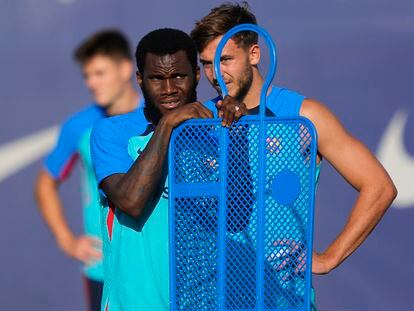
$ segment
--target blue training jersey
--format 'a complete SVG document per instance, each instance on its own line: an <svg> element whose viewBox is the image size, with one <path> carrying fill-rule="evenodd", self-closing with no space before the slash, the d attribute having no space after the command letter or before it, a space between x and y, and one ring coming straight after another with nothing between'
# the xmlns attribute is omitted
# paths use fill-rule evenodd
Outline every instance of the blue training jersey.
<svg viewBox="0 0 414 311"><path fill-rule="evenodd" d="M131 217L114 206L102 195L101 222L102 226L105 275L102 303L102 310L169 310L168 225L168 205L166 175L165 171L158 193L158 201L153 210L149 211L139 219ZM133 113L105 119L97 123L92 132L91 143L92 162L99 183L108 176L120 173L126 173L139 155L145 148L153 134L152 127L144 117L143 108Z"/></svg>
<svg viewBox="0 0 414 311"><path fill-rule="evenodd" d="M91 164L90 149L89 139L92 126L99 120L106 117L105 110L97 105L92 104L70 117L62 126L57 143L54 148L45 160L45 166L50 175L56 180L63 181L68 177L78 159L80 158L83 170L81 172L81 188L83 212L84 232L87 235L101 239L101 231L99 221L99 205L96 181ZM89 278L98 281L103 281L103 268L101 260L90 265L84 265L84 274Z"/></svg>

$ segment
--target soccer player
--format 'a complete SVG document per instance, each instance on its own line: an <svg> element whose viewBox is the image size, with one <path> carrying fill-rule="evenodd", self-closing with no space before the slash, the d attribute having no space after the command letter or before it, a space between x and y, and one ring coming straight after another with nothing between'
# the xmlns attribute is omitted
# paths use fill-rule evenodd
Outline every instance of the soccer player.
<svg viewBox="0 0 414 311"><path fill-rule="evenodd" d="M44 167L39 173L35 186L35 192L40 212L46 223L52 232L58 245L65 254L80 261L84 264L84 276L89 310L100 310L104 274L102 261L101 246L101 232L98 196L96 179L91 165L90 150L90 135L92 126L99 120L109 116L130 112L138 108L140 104L140 96L134 88L132 81L134 69L129 43L122 33L115 30L107 30L96 33L87 39L76 49L74 56L81 66L86 85L92 95L94 101L82 110L69 118L62 126L57 143L46 159ZM69 227L65 218L58 190L62 182L64 182L79 158L83 169L82 174L82 197L84 228L84 235L76 236Z"/></svg>
<svg viewBox="0 0 414 311"><path fill-rule="evenodd" d="M132 113L102 120L94 126L91 136L91 152L93 165L99 185L103 195L102 224L104 237L105 277L102 310L169 310L169 303L168 206L166 177L167 173L166 158L169 141L173 129L186 120L194 118L212 118L212 112L196 101L196 88L199 78L199 68L197 64L197 52L194 43L188 35L181 31L167 28L153 31L142 38L136 49L137 79L145 99L144 108Z"/></svg>
<svg viewBox="0 0 414 311"><path fill-rule="evenodd" d="M328 160L338 172L359 194L343 229L324 252L313 253L312 272L316 274L326 274L336 268L359 247L378 223L397 194L396 188L387 173L367 147L349 133L346 130L337 118L324 104L282 87L272 86L268 91L266 114L270 116L304 116L312 121L318 134L317 176L323 158ZM206 106L212 109L216 106L225 126L230 124L234 116L238 117L243 114L257 114L261 91L264 80L258 68L260 57L257 34L252 32L240 32L227 42L221 57L221 72L230 96L223 99L219 97L207 103ZM220 95L220 89L213 71L213 60L217 46L224 34L234 26L244 23L256 24L256 18L249 10L247 4L224 4L212 9L210 13L197 22L190 35L196 43L204 73L211 84ZM295 241L285 241L286 246L291 246L292 253L298 248ZM244 103L247 111L239 104Z"/></svg>

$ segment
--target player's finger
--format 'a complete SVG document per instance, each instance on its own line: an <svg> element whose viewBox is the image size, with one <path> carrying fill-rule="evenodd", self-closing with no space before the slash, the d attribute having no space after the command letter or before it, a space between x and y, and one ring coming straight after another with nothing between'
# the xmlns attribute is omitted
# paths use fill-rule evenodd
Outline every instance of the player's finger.
<svg viewBox="0 0 414 311"><path fill-rule="evenodd" d="M241 105L237 105L237 107L240 109L236 109L235 117L236 123L243 115L247 115L247 110L246 106L242 103Z"/></svg>
<svg viewBox="0 0 414 311"><path fill-rule="evenodd" d="M93 246L99 248L103 247L102 246L102 240L98 239L100 238L92 237L88 237L88 239Z"/></svg>
<svg viewBox="0 0 414 311"><path fill-rule="evenodd" d="M227 123L229 127L231 126L234 120L234 115L236 111L235 108L237 106L230 106L228 110L228 116Z"/></svg>
<svg viewBox="0 0 414 311"><path fill-rule="evenodd" d="M89 255L85 252L80 252L82 253L78 254L77 259L86 264L88 264L89 260Z"/></svg>
<svg viewBox="0 0 414 311"><path fill-rule="evenodd" d="M229 124L230 112L226 107L223 111L223 119L222 124L225 124L222 126L229 127Z"/></svg>
<svg viewBox="0 0 414 311"><path fill-rule="evenodd" d="M239 106L235 106L234 121L234 122L238 122L240 118L243 114L242 111Z"/></svg>
<svg viewBox="0 0 414 311"><path fill-rule="evenodd" d="M221 109L222 105L223 105L223 101L222 100L218 100L216 104L215 105L218 110Z"/></svg>
<svg viewBox="0 0 414 311"><path fill-rule="evenodd" d="M292 245L293 241L292 240L284 239L282 240L277 240L273 242L273 246L288 246Z"/></svg>
<svg viewBox="0 0 414 311"><path fill-rule="evenodd" d="M92 248L87 251L87 254L90 259L91 258L99 259L102 258L102 254L101 251L98 250L94 248Z"/></svg>
<svg viewBox="0 0 414 311"><path fill-rule="evenodd" d="M282 280L284 282L286 282L292 279L293 277L289 271L288 271L283 275Z"/></svg>
<svg viewBox="0 0 414 311"><path fill-rule="evenodd" d="M281 271L287 268L288 268L291 263L291 259L290 258L286 258L281 262L276 264L272 267L277 271Z"/></svg>
<svg viewBox="0 0 414 311"><path fill-rule="evenodd" d="M300 262L296 267L294 270L294 273L298 275L300 275L304 274L305 270L305 262Z"/></svg>
<svg viewBox="0 0 414 311"><path fill-rule="evenodd" d="M203 107L200 111L200 112L202 116L202 118L213 118L213 112L207 108L203 106Z"/></svg>
<svg viewBox="0 0 414 311"><path fill-rule="evenodd" d="M193 104L198 114L197 118L212 118L213 116L213 115L212 111L211 111L201 103L200 102L196 102Z"/></svg>

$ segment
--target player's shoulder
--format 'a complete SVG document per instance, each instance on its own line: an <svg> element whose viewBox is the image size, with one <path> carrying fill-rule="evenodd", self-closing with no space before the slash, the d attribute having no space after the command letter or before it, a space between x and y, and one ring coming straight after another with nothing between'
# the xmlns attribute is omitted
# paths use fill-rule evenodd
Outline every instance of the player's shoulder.
<svg viewBox="0 0 414 311"><path fill-rule="evenodd" d="M275 115L280 116L295 116L299 115L302 103L306 97L302 94L294 90L283 87L277 86L272 86L271 91L267 98L267 106Z"/></svg>
<svg viewBox="0 0 414 311"><path fill-rule="evenodd" d="M91 103L79 111L69 116L63 124L63 127L71 128L76 129L82 129L88 127L92 125L97 121L105 117L104 109L93 103Z"/></svg>
<svg viewBox="0 0 414 311"><path fill-rule="evenodd" d="M139 135L145 132L148 122L145 117L144 113L143 108L139 108L132 112L102 119L97 122L93 127L92 132L92 136L98 137L112 138L116 137L117 139L126 140L133 136Z"/></svg>
<svg viewBox="0 0 414 311"><path fill-rule="evenodd" d="M306 98L303 102L303 103L300 110L300 115L309 119L313 122L318 122L325 120L329 118L336 118L336 117L333 112L331 112L329 108L324 104L317 100L310 98Z"/></svg>

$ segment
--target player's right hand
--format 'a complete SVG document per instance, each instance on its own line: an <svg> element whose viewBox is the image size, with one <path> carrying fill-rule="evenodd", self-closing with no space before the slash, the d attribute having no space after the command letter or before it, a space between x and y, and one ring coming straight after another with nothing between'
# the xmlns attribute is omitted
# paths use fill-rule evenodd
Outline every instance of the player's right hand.
<svg viewBox="0 0 414 311"><path fill-rule="evenodd" d="M92 237L83 235L73 239L63 247L63 249L67 255L80 261L88 265L92 264L97 261L101 259L102 255L102 243L99 239Z"/></svg>
<svg viewBox="0 0 414 311"><path fill-rule="evenodd" d="M175 109L166 115L161 119L164 123L172 128L176 127L185 121L190 119L207 118L213 118L213 113L203 105L199 102L192 102L194 103L189 103Z"/></svg>
<svg viewBox="0 0 414 311"><path fill-rule="evenodd" d="M222 126L230 127L233 122L237 122L240 118L242 116L247 114L247 109L246 105L242 102L240 102L233 97L227 95L223 100L219 100L216 104L216 109L217 107L219 117L222 118Z"/></svg>

